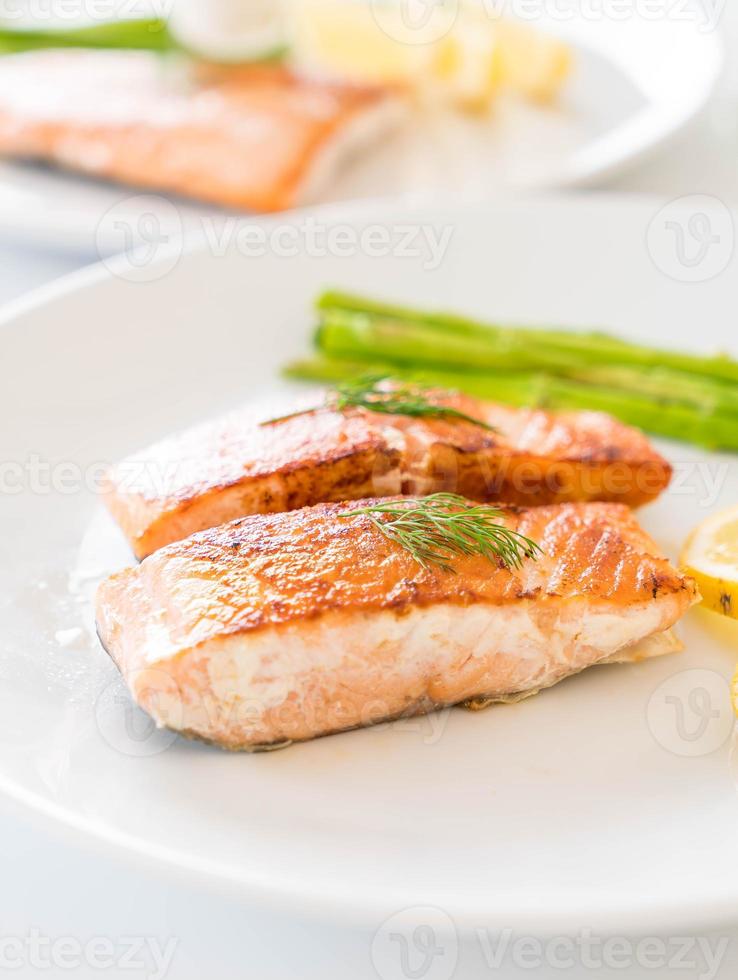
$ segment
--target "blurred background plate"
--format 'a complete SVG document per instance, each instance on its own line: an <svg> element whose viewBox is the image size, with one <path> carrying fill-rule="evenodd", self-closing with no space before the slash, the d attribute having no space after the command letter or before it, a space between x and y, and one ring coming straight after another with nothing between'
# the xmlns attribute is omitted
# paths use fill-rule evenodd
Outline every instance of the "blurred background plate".
<svg viewBox="0 0 738 980"><path fill-rule="evenodd" d="M558 34L573 45L577 64L559 102L550 108L502 98L490 118L476 119L452 113L416 112L399 131L345 169L323 203L385 195L432 194L437 191L501 192L510 189L579 186L612 175L681 130L707 102L722 66L722 46L708 9L679 5L680 14L651 20L633 11L622 21L600 15L590 20L580 13L565 21L535 20L535 26ZM153 214L156 227L172 233L196 231L212 209L173 199L175 207L153 195L139 196L136 191L46 169L42 166L1 163L0 168L0 231L49 247L104 254L121 251L126 245L119 228L138 229L141 238L147 240L146 223ZM100 221L112 210L114 220Z"/></svg>

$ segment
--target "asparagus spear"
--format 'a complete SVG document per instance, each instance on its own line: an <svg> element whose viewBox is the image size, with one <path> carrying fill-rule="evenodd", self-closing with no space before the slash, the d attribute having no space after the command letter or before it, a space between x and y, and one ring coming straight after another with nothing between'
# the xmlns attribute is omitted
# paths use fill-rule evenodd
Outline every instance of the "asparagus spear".
<svg viewBox="0 0 738 980"><path fill-rule="evenodd" d="M173 50L177 47L167 29L166 21L160 18L122 20L68 29L61 28L33 30L0 26L0 53L16 53L47 48L67 48L138 49L162 52Z"/></svg>
<svg viewBox="0 0 738 980"><path fill-rule="evenodd" d="M470 367L516 370L536 369L540 367L563 368L572 362L569 353L538 347L512 334L496 338L454 330L442 331L425 322L398 319L377 315L331 308L323 312L316 336L317 346L327 354L342 357L380 359L386 358L394 362L410 364L419 362L443 366L452 365L461 371Z"/></svg>
<svg viewBox="0 0 738 980"><path fill-rule="evenodd" d="M711 447L738 449L738 363L726 357L701 357L646 347L603 334L488 325L448 314L421 313L337 293L326 293L318 302L320 321L316 340L325 357L299 363L288 370L291 376L327 381L343 380L370 369L462 390L483 398L518 405L532 405L558 409L590 409L606 411L654 433Z"/></svg>
<svg viewBox="0 0 738 980"><path fill-rule="evenodd" d="M49 48L135 49L152 51L157 53L178 52L195 57L201 56L178 39L163 18L127 19L68 29L56 28L35 30L3 26L0 19L0 54L9 54ZM287 51L284 44L256 55L243 59L243 63L263 63L281 60ZM227 63L232 64L234 59L229 59ZM214 60L211 56L205 60Z"/></svg>
<svg viewBox="0 0 738 980"><path fill-rule="evenodd" d="M668 368L648 368L644 369L615 365L611 367L589 367L585 369L571 368L562 373L565 377L590 384L628 390L649 396L662 404L679 403L692 406L697 411L714 411L735 415L738 426L738 385Z"/></svg>
<svg viewBox="0 0 738 980"><path fill-rule="evenodd" d="M481 398L517 406L543 407L560 410L596 410L608 412L626 422L661 436L694 443L711 449L718 448L738 450L738 417L718 410L678 403L667 403L640 392L587 384L581 381L558 378L541 372L479 372L446 370L436 367L409 367L386 362L372 362L323 357L317 357L291 363L285 370L287 377L329 383L350 379L367 370L393 374L398 377L463 391Z"/></svg>
<svg viewBox="0 0 738 980"><path fill-rule="evenodd" d="M738 414L738 389L734 383L668 367L592 362L583 351L555 351L519 338L513 344L495 345L477 336L440 331L417 322L388 319L384 317L330 309L325 312L318 330L317 341L319 348L329 356L386 360L391 363L408 366L423 365L466 370L548 371L558 376L617 389L621 388L649 395L656 400L689 404L700 410L713 409Z"/></svg>
<svg viewBox="0 0 738 980"><path fill-rule="evenodd" d="M486 324L471 319L443 313L429 313L388 305L334 291L323 293L317 304L321 323L335 323L342 314L360 315L373 324L375 330L387 332L393 327L400 332L404 326L432 331L438 345L478 341L480 348L492 348L500 354L504 352L529 355L533 349L541 360L550 358L552 363L576 356L585 364L627 364L644 367L666 367L692 374L733 382L738 381L738 362L723 355L705 357L655 348L625 341L601 332L582 333L557 329L544 329Z"/></svg>

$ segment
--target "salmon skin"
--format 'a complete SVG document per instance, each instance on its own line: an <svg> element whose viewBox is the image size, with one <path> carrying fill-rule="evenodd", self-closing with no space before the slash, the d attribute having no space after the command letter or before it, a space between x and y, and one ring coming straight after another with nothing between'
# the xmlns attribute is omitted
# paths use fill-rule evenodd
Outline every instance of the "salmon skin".
<svg viewBox="0 0 738 980"><path fill-rule="evenodd" d="M336 84L298 76L278 66L232 70L187 71L178 61L145 51L35 51L0 59L0 155L39 160L143 188L166 191L225 206L258 211L277 211L318 198L345 154L378 138L398 111L398 99L383 89Z"/></svg>
<svg viewBox="0 0 738 980"><path fill-rule="evenodd" d="M515 570L474 555L453 559L453 573L436 567L422 568L404 548L386 538L367 516L343 516L357 505L330 503L291 512L243 518L166 547L137 566L110 577L99 589L96 608L99 637L125 678L135 700L161 726L235 750L272 747L465 702L515 699L541 690L595 663L632 660L676 649L669 629L698 597L694 582L675 571L624 505L600 503L505 509L503 523L537 542L543 553Z"/></svg>
<svg viewBox="0 0 738 980"><path fill-rule="evenodd" d="M637 506L655 498L669 483L672 468L651 446L645 436L602 413L556 413L505 407L446 392L436 392L429 400L453 407L494 427L494 432L466 421L384 415L359 409L315 411L266 426L259 423L270 415L251 407L167 440L124 460L108 473L103 487L108 506L139 558L193 533L245 515L291 510L321 502L367 497L452 491L481 502L498 501L531 506L557 502L607 500Z"/></svg>

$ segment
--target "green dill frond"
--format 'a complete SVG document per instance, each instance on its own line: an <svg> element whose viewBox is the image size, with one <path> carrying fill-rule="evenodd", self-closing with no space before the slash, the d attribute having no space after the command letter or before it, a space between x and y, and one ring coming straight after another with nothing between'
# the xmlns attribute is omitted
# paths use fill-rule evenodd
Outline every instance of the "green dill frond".
<svg viewBox="0 0 738 980"><path fill-rule="evenodd" d="M438 404L431 400L432 388L416 383L393 381L390 375L368 374L354 380L341 383L334 387L327 395L323 405L264 422L263 426L277 423L321 409L342 411L349 408L359 408L377 413L415 417L436 418L468 422L490 431L495 431L492 426L455 408Z"/></svg>
<svg viewBox="0 0 738 980"><path fill-rule="evenodd" d="M374 412L415 417L430 417L460 420L472 423L486 429L492 429L486 423L450 406L438 405L430 400L432 388L416 383L394 381L390 376L378 374L368 374L356 380L337 385L332 396L332 406L340 410L350 407L358 407Z"/></svg>
<svg viewBox="0 0 738 980"><path fill-rule="evenodd" d="M453 572L452 559L461 556L481 555L494 564L500 563L509 568L521 568L524 559L536 559L542 551L535 542L499 522L504 512L490 505L471 505L461 496L450 493L437 493L423 498L409 498L405 500L389 500L343 513L339 517L367 516L375 527L387 538L404 548L424 568L434 565L448 572Z"/></svg>

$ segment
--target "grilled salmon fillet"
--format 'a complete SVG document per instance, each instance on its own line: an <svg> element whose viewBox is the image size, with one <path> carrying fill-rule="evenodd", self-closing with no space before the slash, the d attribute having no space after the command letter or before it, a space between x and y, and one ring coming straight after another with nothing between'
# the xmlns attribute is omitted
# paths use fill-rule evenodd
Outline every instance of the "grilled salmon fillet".
<svg viewBox="0 0 738 980"><path fill-rule="evenodd" d="M136 701L162 726L233 749L279 745L467 701L508 700L535 692L593 664L654 654L675 648L667 631L698 597L694 582L675 571L624 505L601 503L506 509L503 522L538 543L543 553L515 570L474 555L454 559L453 573L434 567L422 568L404 548L385 537L366 515L343 517L351 505L331 503L276 515L254 515L198 534L160 550L138 566L114 575L101 585L96 599L99 637L124 676Z"/></svg>
<svg viewBox="0 0 738 980"><path fill-rule="evenodd" d="M198 77L148 51L36 51L0 59L0 155L40 160L140 187L168 191L218 204L257 211L276 211L317 197L343 154L379 135L397 111L397 100L379 88L345 86L299 77L279 67L202 72Z"/></svg>
<svg viewBox="0 0 738 980"><path fill-rule="evenodd" d="M262 426L263 410L247 408L164 441L125 460L109 471L103 487L107 504L139 558L193 533L245 515L291 510L321 502L366 497L453 491L481 502L496 500L529 506L568 501L609 500L636 506L655 498L669 483L672 468L651 446L645 436L602 413L553 413L482 403L466 396L439 391L429 397L495 427L493 431L465 421L385 415L360 409L319 410Z"/></svg>

